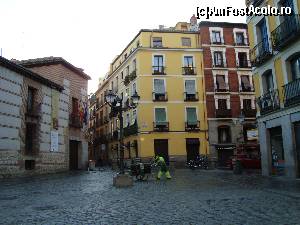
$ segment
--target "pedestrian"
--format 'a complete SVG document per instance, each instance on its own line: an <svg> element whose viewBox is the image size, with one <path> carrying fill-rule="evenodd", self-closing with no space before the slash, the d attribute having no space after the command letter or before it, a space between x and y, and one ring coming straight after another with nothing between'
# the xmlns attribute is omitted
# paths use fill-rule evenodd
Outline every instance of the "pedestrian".
<svg viewBox="0 0 300 225"><path fill-rule="evenodd" d="M171 176L166 163L163 157L157 155L155 158L155 162L160 168L160 169L157 175L157 179L160 180L161 176L164 175L165 175L167 179L171 179Z"/></svg>

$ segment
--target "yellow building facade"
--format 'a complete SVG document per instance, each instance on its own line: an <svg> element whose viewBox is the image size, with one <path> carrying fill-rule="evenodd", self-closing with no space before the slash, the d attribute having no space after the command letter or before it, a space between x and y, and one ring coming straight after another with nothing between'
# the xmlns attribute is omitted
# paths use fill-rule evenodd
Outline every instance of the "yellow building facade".
<svg viewBox="0 0 300 225"><path fill-rule="evenodd" d="M300 177L300 71L300 0L249 0L245 3L251 4L257 7L263 7L268 5L279 8L284 7L290 7L292 10L292 15L280 16L253 16L247 18L248 30L250 39L251 57L253 68L253 74L258 107L257 121L259 129L259 133L261 148L262 171L263 175L283 175L289 177Z"/></svg>
<svg viewBox="0 0 300 225"><path fill-rule="evenodd" d="M137 108L126 110L123 115L124 123L124 130L125 158L131 158L138 157L146 160L156 155L162 155L168 161L180 163L199 154L209 154L208 145L205 93L203 70L203 56L198 34L197 28L193 29L192 25L188 23L178 23L174 28L161 28L156 30L141 30L115 60L111 63L109 72L101 82L96 93L97 102L95 108L96 135L100 140L102 148L107 150L109 159L114 160L118 159L120 153L118 144L119 130L120 125L118 119L110 116L110 108L105 102L104 97L108 90L112 90L122 98L126 108L126 100L136 92L140 97Z"/></svg>

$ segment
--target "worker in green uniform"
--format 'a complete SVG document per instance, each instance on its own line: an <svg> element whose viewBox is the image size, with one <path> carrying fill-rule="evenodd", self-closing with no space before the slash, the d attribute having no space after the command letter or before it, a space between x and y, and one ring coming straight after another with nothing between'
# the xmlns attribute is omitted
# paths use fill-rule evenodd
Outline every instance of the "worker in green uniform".
<svg viewBox="0 0 300 225"><path fill-rule="evenodd" d="M161 176L164 175L165 175L167 179L171 179L171 176L166 163L163 157L159 156L156 156L155 158L155 162L160 168L160 169L157 175L157 179L160 180Z"/></svg>

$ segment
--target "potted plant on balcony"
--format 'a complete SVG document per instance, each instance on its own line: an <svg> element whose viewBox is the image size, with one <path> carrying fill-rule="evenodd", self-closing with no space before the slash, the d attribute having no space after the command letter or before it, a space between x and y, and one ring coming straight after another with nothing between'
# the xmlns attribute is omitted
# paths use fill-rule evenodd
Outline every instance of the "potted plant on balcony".
<svg viewBox="0 0 300 225"><path fill-rule="evenodd" d="M131 72L130 77L130 81L134 80L135 79L137 75L136 74L136 70L135 70Z"/></svg>

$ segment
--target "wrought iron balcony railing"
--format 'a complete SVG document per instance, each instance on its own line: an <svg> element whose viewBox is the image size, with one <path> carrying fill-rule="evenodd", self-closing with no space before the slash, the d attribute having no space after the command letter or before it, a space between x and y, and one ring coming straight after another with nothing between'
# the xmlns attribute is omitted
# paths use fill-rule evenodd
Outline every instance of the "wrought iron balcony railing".
<svg viewBox="0 0 300 225"><path fill-rule="evenodd" d="M199 92L192 93L194 94L190 93L184 92L184 101L186 102L190 102L197 101L199 100L198 93Z"/></svg>
<svg viewBox="0 0 300 225"><path fill-rule="evenodd" d="M196 131L200 129L200 121L188 121L186 122L185 123L185 130L188 131Z"/></svg>
<svg viewBox="0 0 300 225"><path fill-rule="evenodd" d="M166 122L159 121L161 122L153 122L153 125L154 131L165 132L165 131L169 131L169 122L164 121Z"/></svg>
<svg viewBox="0 0 300 225"><path fill-rule="evenodd" d="M216 118L228 118L232 117L232 113L231 109L216 109Z"/></svg>
<svg viewBox="0 0 300 225"><path fill-rule="evenodd" d="M285 18L285 19L275 30L271 32L272 42L273 49L279 51L281 50L289 44L293 43L296 40L300 39L300 16L299 14L295 14Z"/></svg>
<svg viewBox="0 0 300 225"><path fill-rule="evenodd" d="M155 75L166 75L165 71L165 67L163 66L153 66L152 69L152 74Z"/></svg>
<svg viewBox="0 0 300 225"><path fill-rule="evenodd" d="M242 111L245 117L256 117L256 109L243 109Z"/></svg>
<svg viewBox="0 0 300 225"><path fill-rule="evenodd" d="M129 135L134 135L138 133L138 127L137 122L136 120L133 124L128 126L124 128L124 137L131 136Z"/></svg>
<svg viewBox="0 0 300 225"><path fill-rule="evenodd" d="M257 103L260 109L260 113L263 115L274 111L280 108L280 103L278 95L278 91L277 89L273 89L263 95L257 99Z"/></svg>
<svg viewBox="0 0 300 225"><path fill-rule="evenodd" d="M272 57L273 53L272 50L269 45L269 38L267 37L265 38L263 38L261 42L257 44L254 48L250 50L250 54L251 64L254 66L258 66L262 64Z"/></svg>
<svg viewBox="0 0 300 225"><path fill-rule="evenodd" d="M182 67L182 74L185 75L196 75L196 67Z"/></svg>
<svg viewBox="0 0 300 225"><path fill-rule="evenodd" d="M76 128L82 128L83 126L83 122L79 114L77 113L71 113L69 117L69 125Z"/></svg>
<svg viewBox="0 0 300 225"><path fill-rule="evenodd" d="M153 92L152 94L153 98L153 101L168 101L168 97L167 92L163 93L157 93Z"/></svg>
<svg viewBox="0 0 300 225"><path fill-rule="evenodd" d="M251 68L251 64L250 60L238 60L236 63L237 67L240 68Z"/></svg>
<svg viewBox="0 0 300 225"><path fill-rule="evenodd" d="M284 105L286 106L290 106L295 104L299 104L300 102L300 78L299 78L283 86L284 98Z"/></svg>

